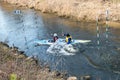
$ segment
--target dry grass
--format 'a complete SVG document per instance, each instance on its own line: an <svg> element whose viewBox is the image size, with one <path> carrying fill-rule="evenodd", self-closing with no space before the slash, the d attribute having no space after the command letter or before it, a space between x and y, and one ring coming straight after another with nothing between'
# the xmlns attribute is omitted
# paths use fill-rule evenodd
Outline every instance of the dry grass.
<svg viewBox="0 0 120 80"><path fill-rule="evenodd" d="M63 1L65 0L45 0L44 3L42 3L38 4L42 6L40 7L39 7L42 12L44 12L57 13L59 17L60 16L70 18L74 18L79 21L81 20L90 21L96 20L96 16L99 16L100 20L105 20L105 12L108 8L110 11L110 19L114 21L119 21L120 19L120 13L119 8L120 10L120 4L113 4L109 2L99 2L94 0L92 1L87 0L89 1L71 0L72 1L67 0Z"/></svg>
<svg viewBox="0 0 120 80"><path fill-rule="evenodd" d="M109 16L112 21L120 21L120 4L119 2L115 3L114 4L115 0L111 2L112 1L94 0L34 0L36 1L30 0L7 0L7 2L18 4L22 5L23 6L27 6L31 8L34 8L40 10L45 13L47 12L50 13L55 13L59 16L63 17L70 18L74 19L78 21L82 20L83 21L94 21L96 20L96 16L99 16L100 21L101 20L105 20L105 11L108 9L110 11L110 15Z"/></svg>
<svg viewBox="0 0 120 80"><path fill-rule="evenodd" d="M17 75L17 80L65 80L62 78L59 77L61 76L56 76L56 72L50 72L49 68L45 67L46 68L41 68L41 67L37 65L36 61L32 59L27 59L27 57L23 55L18 54L21 53L16 50L12 50L7 47L4 45L0 43L0 80L10 80L10 75L13 74Z"/></svg>

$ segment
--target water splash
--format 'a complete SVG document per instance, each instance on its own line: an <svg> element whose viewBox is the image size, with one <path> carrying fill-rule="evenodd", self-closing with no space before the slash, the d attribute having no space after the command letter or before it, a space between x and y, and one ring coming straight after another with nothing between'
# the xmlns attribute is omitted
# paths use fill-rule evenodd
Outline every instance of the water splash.
<svg viewBox="0 0 120 80"><path fill-rule="evenodd" d="M76 52L78 52L78 49L73 46L74 45L63 43L55 43L51 45L47 50L48 53L55 54L59 56L62 55L75 55Z"/></svg>

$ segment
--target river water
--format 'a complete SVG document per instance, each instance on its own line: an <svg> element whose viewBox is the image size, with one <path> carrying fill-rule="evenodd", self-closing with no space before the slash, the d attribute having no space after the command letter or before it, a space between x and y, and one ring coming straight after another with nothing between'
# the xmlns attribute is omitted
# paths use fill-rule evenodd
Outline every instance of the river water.
<svg viewBox="0 0 120 80"><path fill-rule="evenodd" d="M107 29L105 25L98 25L99 31L96 30L96 23L80 22L76 22L69 20L60 18L52 14L44 14L38 11L32 10L34 9L22 8L18 8L15 6L4 3L0 3L0 41L7 43L10 46L15 46L19 48L19 50L24 51L27 56L36 56L36 57L40 62L40 64L44 65L49 64L51 69L54 70L64 71L68 72L69 75L74 75L78 77L86 75L88 75L92 76L92 80L116 80L120 79L119 74L114 72L120 72L119 66L118 64L117 68L111 68L111 66L114 67L115 63L114 65L112 61L119 62L115 60L115 58L110 56L117 55L120 53L119 49L120 47L120 28L114 28L111 26L107 27ZM56 32L59 36L59 37L64 38L61 33L70 33L74 39L81 39L90 40L93 42L86 44L78 44L80 50L72 55L65 55L63 52L61 56L60 54L62 53L51 54L46 51L50 47L48 46L36 46L33 42L38 39L52 39L52 34ZM97 36L97 34L99 35L101 36Z"/></svg>

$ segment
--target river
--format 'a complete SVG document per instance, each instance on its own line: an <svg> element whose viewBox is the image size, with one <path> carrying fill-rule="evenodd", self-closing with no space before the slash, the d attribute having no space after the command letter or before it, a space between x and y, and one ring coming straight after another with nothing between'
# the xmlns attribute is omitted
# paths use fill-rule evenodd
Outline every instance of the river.
<svg viewBox="0 0 120 80"><path fill-rule="evenodd" d="M66 19L61 18L56 16L52 14L47 14L31 9L21 7L21 8L5 3L0 3L0 41L7 43L10 46L15 46L19 48L19 50L24 51L27 56L37 56L38 61L40 61L40 64L44 65L49 64L51 69L54 70L64 71L68 72L69 75L74 75L78 77L88 75L92 76L92 80L117 80L120 78L118 73L114 73L119 71L119 64L117 68L111 68L111 66L114 67L113 62L112 62L114 58L110 56L115 55L119 55L120 51L117 49L120 48L120 28L115 28L111 26L108 27L110 28L106 28L106 25L100 25L98 26L99 30L98 32L96 28L96 23L86 22L77 22ZM37 39L52 39L52 33L56 33L60 36L58 37L64 38L61 33L70 33L74 39L80 39L91 40L92 42L88 44L80 44L79 52L77 52L73 55L65 55L64 52L61 56L60 53L52 54L48 53L47 50L50 46L37 46L33 43L32 42ZM99 35L101 36L97 36L97 34Z"/></svg>

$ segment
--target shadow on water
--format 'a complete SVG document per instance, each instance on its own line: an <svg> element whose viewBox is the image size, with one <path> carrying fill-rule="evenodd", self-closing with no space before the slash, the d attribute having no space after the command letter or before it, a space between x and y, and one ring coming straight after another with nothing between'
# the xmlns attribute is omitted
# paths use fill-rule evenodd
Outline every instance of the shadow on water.
<svg viewBox="0 0 120 80"><path fill-rule="evenodd" d="M99 34L99 38L97 37L96 24L95 23L75 22L64 19L61 19L55 16L41 13L40 12L29 9L22 9L20 14L13 13L15 12L14 7L11 11L12 6L10 7L6 7L1 5L0 10L0 40L10 45L11 46L17 46L20 50L24 50L27 56L36 56L37 59L44 65L49 64L51 69L53 70L66 71L70 74L68 75L74 75L79 77L82 76L87 75L91 75L93 78L93 80L111 80L119 78L119 74L115 74L120 71L119 66L119 57L120 49L119 51L120 45L120 38L119 33L120 35L120 29L110 28L108 34L106 34L105 29L107 28L99 26L99 30L100 29ZM61 56L51 54L46 51L50 47L48 46L35 46L34 40L41 39L51 39L54 32L58 33L59 37L64 38L61 33L68 33L68 32L72 35L74 39L92 40L92 42L88 44L79 44L79 51L74 54L76 55L59 55ZM108 35L108 38L106 38L106 35Z"/></svg>

